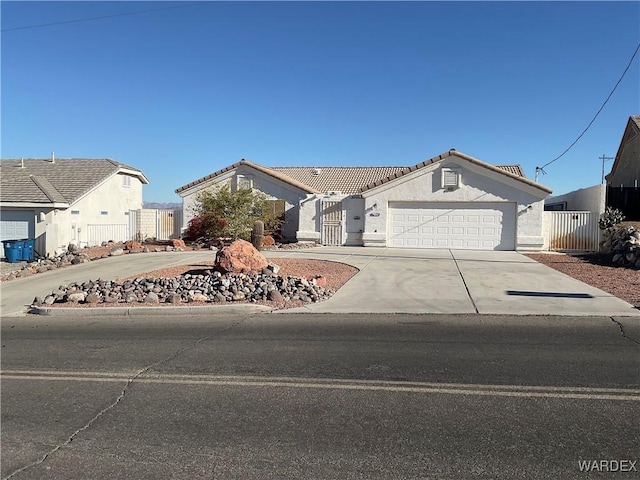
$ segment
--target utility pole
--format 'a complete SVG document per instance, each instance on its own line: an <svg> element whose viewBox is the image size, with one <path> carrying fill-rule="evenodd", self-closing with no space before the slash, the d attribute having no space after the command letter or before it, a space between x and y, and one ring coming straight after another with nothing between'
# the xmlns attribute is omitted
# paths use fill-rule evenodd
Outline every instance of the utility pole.
<svg viewBox="0 0 640 480"><path fill-rule="evenodd" d="M600 157L599 157L602 161L602 176L601 183L604 184L605 182L605 161L612 160L616 157L608 157L604 154Z"/></svg>

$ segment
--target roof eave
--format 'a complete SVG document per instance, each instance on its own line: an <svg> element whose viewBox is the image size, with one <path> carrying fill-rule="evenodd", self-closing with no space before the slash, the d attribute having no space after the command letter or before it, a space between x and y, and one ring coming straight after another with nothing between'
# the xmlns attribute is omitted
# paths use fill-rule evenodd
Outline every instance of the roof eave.
<svg viewBox="0 0 640 480"><path fill-rule="evenodd" d="M71 203L61 202L41 202L43 203L35 202L14 202L0 201L0 208L5 208L9 207L18 208L44 208L65 209L70 207Z"/></svg>
<svg viewBox="0 0 640 480"><path fill-rule="evenodd" d="M175 193L179 195L181 193L191 189L196 186L214 179L222 174L235 169L242 165L246 165L279 180L289 184L306 192L311 194L320 193L320 192L286 175L272 170L268 168L245 159L243 159L215 172L176 189Z"/></svg>

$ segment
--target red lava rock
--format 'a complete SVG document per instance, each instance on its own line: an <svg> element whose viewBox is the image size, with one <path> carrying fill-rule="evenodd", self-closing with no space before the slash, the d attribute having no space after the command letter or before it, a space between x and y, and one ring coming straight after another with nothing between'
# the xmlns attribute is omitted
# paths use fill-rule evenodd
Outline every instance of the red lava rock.
<svg viewBox="0 0 640 480"><path fill-rule="evenodd" d="M126 250L140 250L143 248L142 247L141 243L131 240L129 240L125 242L124 247Z"/></svg>
<svg viewBox="0 0 640 480"><path fill-rule="evenodd" d="M274 238L270 235L267 235L263 236L263 246L271 246L275 245L275 241Z"/></svg>
<svg viewBox="0 0 640 480"><path fill-rule="evenodd" d="M318 277L314 277L315 283L317 285L323 287L325 287L327 283L327 278L324 276L316 276Z"/></svg>
<svg viewBox="0 0 640 480"><path fill-rule="evenodd" d="M264 268L268 266L268 261L251 243L243 240L236 240L230 245L222 248L218 253L215 260L214 267L227 273L259 273Z"/></svg>

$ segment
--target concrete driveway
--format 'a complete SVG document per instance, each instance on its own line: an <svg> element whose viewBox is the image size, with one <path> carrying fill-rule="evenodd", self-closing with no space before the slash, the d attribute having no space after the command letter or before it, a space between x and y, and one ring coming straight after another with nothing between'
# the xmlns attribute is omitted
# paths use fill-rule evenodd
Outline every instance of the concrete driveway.
<svg viewBox="0 0 640 480"><path fill-rule="evenodd" d="M346 284L329 301L281 312L288 313L307 311L323 313L441 313L456 314L475 313L488 314L553 315L578 316L588 315L605 316L640 316L640 312L629 304L607 293L578 281L515 252L425 249L400 249L369 247L322 247L307 250L270 252L266 255L273 258L290 257L324 259L346 263L358 267L361 271Z"/></svg>
<svg viewBox="0 0 640 480"><path fill-rule="evenodd" d="M495 252L448 250L420 250L367 247L318 247L309 249L264 252L268 258L307 258L321 259L347 263L361 270L328 301L278 312L359 313L412 313L554 315L577 316L589 315L602 316L640 316L640 312L627 303L611 295L580 282L515 252ZM170 266L213 259L211 251L177 252L129 255L92 262L3 283L0 287L0 312L3 316L22 315L35 296L42 296L63 284L97 278L115 279Z"/></svg>

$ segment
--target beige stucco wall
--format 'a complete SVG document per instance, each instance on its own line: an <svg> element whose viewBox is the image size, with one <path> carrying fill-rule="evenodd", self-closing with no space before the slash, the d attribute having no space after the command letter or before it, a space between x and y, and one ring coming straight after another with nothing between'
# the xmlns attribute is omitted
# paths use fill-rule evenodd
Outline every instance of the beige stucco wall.
<svg viewBox="0 0 640 480"><path fill-rule="evenodd" d="M315 195L311 195L301 202L299 223L300 227L296 234L297 240L301 241L322 242L322 237L321 230L322 226L321 219L322 199L339 200L342 202L342 232L341 236L343 245L361 246L364 229L364 199L358 195L344 196Z"/></svg>
<svg viewBox="0 0 640 480"><path fill-rule="evenodd" d="M242 175L252 180L254 190L264 193L271 199L285 200L286 204L285 211L285 221L282 227L282 232L286 239L295 239L298 228L298 206L301 199L305 198L306 192L251 167L246 165L240 165L239 167L224 173L208 181L181 192L183 213L183 228L186 228L189 222L195 215L198 204L197 197L199 193L205 190L212 190L224 184L230 184L232 189L236 189L236 175Z"/></svg>
<svg viewBox="0 0 640 480"><path fill-rule="evenodd" d="M386 245L389 202L400 201L443 202L516 202L516 249L524 251L540 250L544 242L542 226L545 192L502 174L459 158L451 157L443 161L424 167L394 181L364 192L365 204L365 229L363 240L365 246L379 246ZM461 170L461 186L457 189L449 192L441 188L441 171L442 167L457 168Z"/></svg>
<svg viewBox="0 0 640 480"><path fill-rule="evenodd" d="M606 185L597 185L590 187L573 191L566 194L556 196L552 196L545 199L545 204L566 203L566 210L577 211L590 211L599 214L604 213L605 207L606 189Z"/></svg>
<svg viewBox="0 0 640 480"><path fill-rule="evenodd" d="M124 187L122 178L125 174L117 174L112 176L82 197L68 208L64 210L54 210L49 213L40 227L36 223L36 228L46 228L47 223L55 223L57 227L56 239L48 239L47 243L55 245L54 249L58 252L65 250L69 243L74 243L81 247L87 246L88 242L87 231L87 225L129 225L129 210L142 209L142 182L136 177L131 177L130 186ZM101 215L102 210L108 212L106 215ZM113 238L117 241L125 239ZM75 214L74 210L80 212Z"/></svg>

